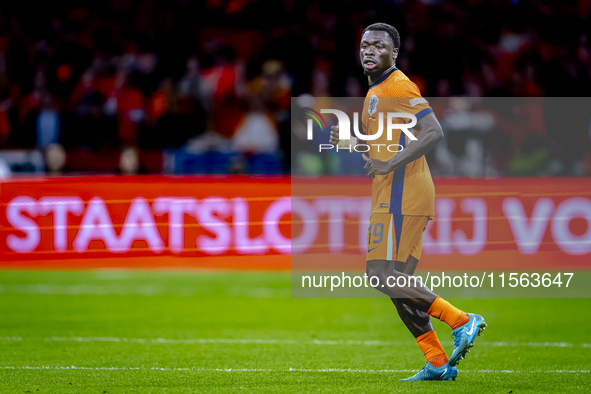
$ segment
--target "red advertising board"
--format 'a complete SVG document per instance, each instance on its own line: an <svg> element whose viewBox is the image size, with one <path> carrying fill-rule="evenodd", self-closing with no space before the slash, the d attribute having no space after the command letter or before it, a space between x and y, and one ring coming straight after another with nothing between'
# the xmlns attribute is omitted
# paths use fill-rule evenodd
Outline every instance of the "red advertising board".
<svg viewBox="0 0 591 394"><path fill-rule="evenodd" d="M0 185L0 265L13 267L66 268L116 267L189 267L267 269L289 269L290 255L307 255L311 261L336 257L341 262L363 263L370 203L370 181L366 178L321 178L292 180L287 177L193 177L139 176L135 177L95 176L4 180ZM591 268L591 180L584 178L519 178L461 179L436 179L436 216L425 233L421 267L449 269L534 268Z"/></svg>
<svg viewBox="0 0 591 394"><path fill-rule="evenodd" d="M262 222L270 207L275 207L274 213L289 213L290 178L229 177L223 176L193 177L141 176L134 177L94 176L11 180L0 185L0 255L3 265L17 266L78 267L195 267L232 268L245 267L256 269L278 268L289 269L289 253L282 254L280 246L273 248L265 239ZM275 245L289 243L289 214L286 221L267 217L274 227L271 237ZM258 260L237 258L241 256L257 256Z"/></svg>

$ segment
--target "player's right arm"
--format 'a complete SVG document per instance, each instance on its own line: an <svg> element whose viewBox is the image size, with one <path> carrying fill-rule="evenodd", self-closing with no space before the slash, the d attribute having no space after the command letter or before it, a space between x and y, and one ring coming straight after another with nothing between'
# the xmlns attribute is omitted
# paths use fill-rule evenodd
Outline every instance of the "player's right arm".
<svg viewBox="0 0 591 394"><path fill-rule="evenodd" d="M391 159L387 161L383 161L376 159L371 159L363 155L366 162L365 169L369 177L373 178L377 175L385 175L413 161L418 159L427 153L437 145L444 137L442 128L434 114L430 113L419 120L416 127L419 132L417 141L409 141L407 148L397 154Z"/></svg>
<svg viewBox="0 0 591 394"><path fill-rule="evenodd" d="M418 159L423 156L431 150L445 137L441 126L434 114L430 113L419 120L416 126L418 132L417 137L419 137L417 141L409 141L407 148L393 157L390 161L390 167L393 171L409 163Z"/></svg>

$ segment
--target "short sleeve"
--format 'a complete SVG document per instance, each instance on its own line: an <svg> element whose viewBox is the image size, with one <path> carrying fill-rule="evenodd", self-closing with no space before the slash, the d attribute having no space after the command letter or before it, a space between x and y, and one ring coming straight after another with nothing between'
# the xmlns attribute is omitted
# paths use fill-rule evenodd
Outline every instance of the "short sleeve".
<svg viewBox="0 0 591 394"><path fill-rule="evenodd" d="M412 81L408 80L400 83L404 85L400 89L404 92L401 94L402 99L399 103L401 112L406 112L415 115L418 121L425 116L433 112L427 100L421 96L419 89Z"/></svg>

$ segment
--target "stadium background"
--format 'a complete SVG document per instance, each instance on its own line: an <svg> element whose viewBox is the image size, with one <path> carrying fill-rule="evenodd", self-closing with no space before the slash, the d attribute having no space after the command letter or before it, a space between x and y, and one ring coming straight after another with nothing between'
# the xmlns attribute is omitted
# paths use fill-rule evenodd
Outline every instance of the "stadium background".
<svg viewBox="0 0 591 394"><path fill-rule="evenodd" d="M363 97L368 86L359 68L357 46L364 27L380 20L396 25L403 37L397 66L418 84L424 97L585 97L591 88L590 2L580 1L348 1L338 7L323 1L207 1L110 1L93 4L27 1L0 4L0 253L1 338L4 362L1 383L6 391L51 388L53 392L78 390L185 387L264 390L315 388L324 390L383 391L420 364L420 354L385 300L290 300L288 288L290 217L284 205L294 175L351 175L364 173L353 161L339 167L327 162L290 166L290 97ZM557 128L556 119L535 112L529 128L494 127L478 134L446 128L446 140L428 158L438 192L438 203L452 224L444 229L435 221L422 267L466 269L473 266L516 267L522 262L535 269L589 270L591 142L590 116L584 109L573 114L575 127ZM520 388L527 391L588 389L588 317L576 312L588 307L587 299L563 301L546 299L543 305L527 300L460 300L468 308L481 308L499 328L472 361L459 391ZM318 238L324 256L364 260L355 228L346 227L352 249L335 251L328 240ZM486 201L489 229L475 249L462 249L463 242L476 240L474 198ZM572 332L562 335L560 314L571 313ZM354 181L360 196L370 185L362 175ZM541 370L544 377L534 381L526 372ZM116 371L138 367L123 379ZM511 384L503 376L502 370L514 371ZM503 211L506 199L511 199L513 211ZM528 323L513 324L519 316L528 316ZM376 345L354 347L366 338ZM315 221L326 215L316 206ZM224 368L238 369L235 375L224 374ZM137 272L117 271L122 268L142 268ZM335 367L337 376L320 372ZM394 344L400 357L391 357Z"/></svg>
<svg viewBox="0 0 591 394"><path fill-rule="evenodd" d="M111 1L88 5L65 1L57 5L33 1L3 4L0 13L0 149L38 149L42 154L20 159L3 157L12 171L143 173L289 173L289 98L307 94L317 97L364 97L367 85L359 68L357 46L364 26L385 18L400 30L402 41L397 66L417 83L424 97L466 96L471 97L580 97L590 90L591 47L589 25L591 6L586 0L555 3L550 1L348 1L336 10L329 2L311 1ZM571 130L543 127L515 141L509 132L491 134L490 139L505 148L494 153L495 167L501 174L532 175L581 175L591 173L588 127ZM546 158L531 168L521 168L519 158L546 150ZM463 175L460 169L451 174L431 158L433 174ZM257 137L269 142L253 145ZM329 167L317 171L330 173Z"/></svg>

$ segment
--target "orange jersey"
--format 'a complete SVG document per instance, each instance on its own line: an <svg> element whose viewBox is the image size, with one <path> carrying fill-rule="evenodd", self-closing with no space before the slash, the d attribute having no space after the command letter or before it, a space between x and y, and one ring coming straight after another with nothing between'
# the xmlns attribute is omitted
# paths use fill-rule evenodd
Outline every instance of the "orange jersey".
<svg viewBox="0 0 591 394"><path fill-rule="evenodd" d="M391 159L398 153L399 147L393 146L387 149L389 145L398 144L404 148L408 147L409 137L399 129L393 129L390 141L387 132L387 112L394 112L409 113L415 115L418 121L426 115L433 112L428 103L420 94L418 87L403 73L395 68L371 84L365 100L362 118L363 127L367 135L376 135L380 125L379 113L383 113L382 135L375 140L365 141L370 146L369 157L383 161L387 161ZM372 213L387 213L417 216L434 216L434 203L435 193L432 178L424 156L386 175L378 175L373 179L372 188ZM392 123L410 123L411 118L395 118ZM420 140L420 136L417 129L411 129L412 133Z"/></svg>

